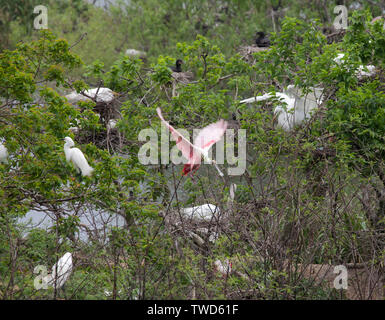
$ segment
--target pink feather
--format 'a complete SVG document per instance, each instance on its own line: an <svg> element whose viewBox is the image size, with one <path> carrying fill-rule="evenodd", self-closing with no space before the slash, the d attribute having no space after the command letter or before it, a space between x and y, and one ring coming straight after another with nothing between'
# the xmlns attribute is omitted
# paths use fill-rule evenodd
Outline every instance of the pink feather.
<svg viewBox="0 0 385 320"><path fill-rule="evenodd" d="M191 171L192 173L196 171L200 166L201 160L202 155L201 150L208 151L215 143L221 139L227 127L227 122L222 119L215 123L209 125L201 130L195 140L194 145L189 141L168 123L163 117L160 108L157 108L157 112L159 117L164 124L170 131L174 140L176 141L176 145L183 155L188 161L185 165L183 169L183 175L187 175Z"/></svg>

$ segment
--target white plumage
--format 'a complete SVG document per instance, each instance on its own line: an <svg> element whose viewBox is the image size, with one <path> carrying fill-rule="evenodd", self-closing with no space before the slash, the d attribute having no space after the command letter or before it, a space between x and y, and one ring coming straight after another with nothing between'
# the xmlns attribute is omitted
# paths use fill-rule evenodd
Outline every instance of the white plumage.
<svg viewBox="0 0 385 320"><path fill-rule="evenodd" d="M209 221L212 219L213 215L219 215L220 211L218 207L212 204L204 204L202 205L193 207L183 208L181 211L182 215L187 218L190 219Z"/></svg>
<svg viewBox="0 0 385 320"><path fill-rule="evenodd" d="M232 263L227 259L223 262L220 260L216 260L214 263L214 271L216 271L220 273L224 276L231 274L232 270Z"/></svg>
<svg viewBox="0 0 385 320"><path fill-rule="evenodd" d="M116 128L116 125L118 121L117 119L110 119L107 124L106 127L108 131L112 130L112 129Z"/></svg>
<svg viewBox="0 0 385 320"><path fill-rule="evenodd" d="M5 147L3 143L0 142L0 162L7 164L8 162L8 156L9 156L7 148Z"/></svg>
<svg viewBox="0 0 385 320"><path fill-rule="evenodd" d="M268 93L261 96L256 96L251 98L245 99L240 101L241 104L247 104L257 102L264 101L275 96L280 97L280 95L284 95L281 93L276 93L274 96L274 93ZM287 97L285 96L281 97L283 98Z"/></svg>
<svg viewBox="0 0 385 320"><path fill-rule="evenodd" d="M306 97L301 97L301 90L290 84L284 92L269 93L240 101L240 103L250 103L262 101L275 97L287 105L279 105L274 109L274 113L277 118L278 126L283 128L285 131L289 131L293 129L295 125L302 123L306 119L310 118L312 112L322 101L322 89L318 88L313 88L313 91L309 93Z"/></svg>
<svg viewBox="0 0 385 320"><path fill-rule="evenodd" d="M365 67L361 65L360 65L356 72L358 79L362 79L364 77L368 77L372 76L376 73L376 69L374 65L368 65ZM367 71L364 70L367 69Z"/></svg>
<svg viewBox="0 0 385 320"><path fill-rule="evenodd" d="M192 207L184 208L181 210L181 214L186 218L189 219L205 221L210 222L214 216L213 220L218 218L220 214L220 209L216 206L212 204L203 204L203 205ZM236 184L232 184L230 185L230 189L229 204L233 201L235 196Z"/></svg>
<svg viewBox="0 0 385 320"><path fill-rule="evenodd" d="M106 290L105 288L104 293L104 295L108 297L112 295L112 291ZM122 293L122 289L121 289L116 293L121 294Z"/></svg>
<svg viewBox="0 0 385 320"><path fill-rule="evenodd" d="M137 57L142 59L146 57L146 52L137 50L135 49L127 49L125 53L127 55L133 58L136 58Z"/></svg>
<svg viewBox="0 0 385 320"><path fill-rule="evenodd" d="M344 62L344 55L343 53L339 53L336 55L338 56L333 59L335 63L336 62L339 66L340 65Z"/></svg>
<svg viewBox="0 0 385 320"><path fill-rule="evenodd" d="M77 172L82 172L80 173L84 176L90 176L92 173L94 169L90 166L89 165L84 155L80 149L76 148L71 148L75 145L74 144L73 140L69 137L65 137L64 151L66 158L67 162L72 162Z"/></svg>
<svg viewBox="0 0 385 320"><path fill-rule="evenodd" d="M54 287L55 285L55 278L57 278L56 281L56 287L58 288L62 287L67 280L71 274L73 265L72 262L72 254L68 252L64 254L64 256L60 258L56 264L52 267L52 273L43 278L43 282L47 283L50 286ZM56 274L56 270L57 268L57 272Z"/></svg>
<svg viewBox="0 0 385 320"><path fill-rule="evenodd" d="M79 133L80 130L79 127L70 127L68 130L75 134Z"/></svg>
<svg viewBox="0 0 385 320"><path fill-rule="evenodd" d="M376 69L375 66L371 65L367 65L367 66L360 65L356 71L355 74L360 81L363 77L367 77L372 76L376 73ZM339 65L343 64L345 62L344 58L345 54L343 53L338 53L336 57L332 60L335 62ZM346 69L349 70L349 68Z"/></svg>
<svg viewBox="0 0 385 320"><path fill-rule="evenodd" d="M95 99L96 102L101 102L108 103L114 100L117 94L113 91L111 89L107 88L99 87L101 88L94 88L84 91L85 94ZM88 97L74 91L69 94L65 96L70 103L75 104L79 102L80 101L87 101L91 99Z"/></svg>

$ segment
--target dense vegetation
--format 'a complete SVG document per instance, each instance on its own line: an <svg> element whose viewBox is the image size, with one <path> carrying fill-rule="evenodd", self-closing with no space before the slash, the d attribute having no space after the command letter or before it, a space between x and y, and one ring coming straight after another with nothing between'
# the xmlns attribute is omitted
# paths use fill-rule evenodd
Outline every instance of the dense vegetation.
<svg viewBox="0 0 385 320"><path fill-rule="evenodd" d="M305 265L360 265L370 277L372 288L383 287L384 268L385 180L385 91L383 74L385 53L384 19L371 24L372 18L382 13L383 4L368 0L359 10L349 10L348 29L333 43L324 33L334 20L333 8L341 1L263 1L122 1L106 10L92 6L81 0L61 1L37 1L49 8L49 30L36 31L32 27L34 2L0 0L0 136L9 153L9 163L0 163L0 294L3 299L214 299L318 299L347 298L346 292L330 288L329 283L316 280L318 275L306 275ZM161 124L155 110L158 106L176 128L201 128L221 118L228 120L232 127L245 129L247 133L247 169L242 175L220 177L212 166L204 164L193 178L179 175L183 165L141 164L137 155L144 142L137 139L141 130L151 128L161 133ZM326 98L310 120L288 132L276 126L273 111L277 100L241 105L239 100L274 90L279 91L293 83L304 92L320 86ZM198 246L189 235L187 222L174 226L167 218L185 208L205 203L213 203L229 216L220 226L218 239L213 243L207 238ZM74 269L64 289L36 290L34 268L39 265L51 267L66 251L74 255ZM80 102L78 107L69 103L64 94L98 86L111 88L117 95L113 111L100 111L100 105L92 101ZM66 162L63 149L65 136L71 136L94 169L92 176L79 178L72 165ZM252 45L257 30L271 32L271 48L251 54L251 63L238 53L240 45ZM28 212L43 213L54 223L46 228L28 228L20 221ZM169 68L178 57L184 61L183 69L193 72L194 79L188 83L175 81ZM94 229L81 218L101 216L123 220L124 224L105 223L102 229ZM218 260L231 260L234 272L223 276L214 271L213 264ZM376 65L377 75L359 79L355 71L363 64ZM130 47L147 52L147 59L133 58L123 54ZM117 131L106 128L111 112L119 113ZM237 183L234 203L229 202L230 183ZM332 60L342 51L346 60L340 66ZM374 298L374 291L364 292L360 298ZM87 241L80 237L80 232L87 233ZM68 129L76 126L81 129L75 132ZM354 1L343 1L348 7ZM224 171L230 164L220 165Z"/></svg>

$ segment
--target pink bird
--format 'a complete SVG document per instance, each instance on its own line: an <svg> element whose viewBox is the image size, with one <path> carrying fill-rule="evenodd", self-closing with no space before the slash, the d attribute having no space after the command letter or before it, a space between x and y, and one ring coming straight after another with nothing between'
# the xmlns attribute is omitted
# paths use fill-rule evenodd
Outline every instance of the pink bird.
<svg viewBox="0 0 385 320"><path fill-rule="evenodd" d="M220 176L224 175L219 169L215 161L208 157L208 151L214 144L222 138L227 127L227 122L222 119L217 122L207 126L201 130L195 140L194 144L190 143L187 139L170 125L163 117L160 108L157 108L157 112L159 117L164 124L170 131L174 140L176 141L176 145L183 155L189 161L184 166L182 174L187 175L190 171L192 175L196 171L197 171L201 163L201 157L203 156L206 160L208 162L214 165L218 171Z"/></svg>

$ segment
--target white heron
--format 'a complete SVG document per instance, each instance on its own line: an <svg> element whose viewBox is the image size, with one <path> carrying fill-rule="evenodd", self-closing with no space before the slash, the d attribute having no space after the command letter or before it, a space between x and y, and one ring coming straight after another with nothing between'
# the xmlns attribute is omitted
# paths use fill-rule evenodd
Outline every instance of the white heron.
<svg viewBox="0 0 385 320"><path fill-rule="evenodd" d="M185 208L181 209L181 213L185 218L190 219L202 221L210 222L214 215L214 218L218 218L220 214L220 209L216 206L212 204L203 204L203 205L192 207ZM228 202L229 204L233 202L237 185L233 183L230 186L229 194L230 193Z"/></svg>
<svg viewBox="0 0 385 320"><path fill-rule="evenodd" d="M209 223L213 222L216 226L216 222L220 219L220 209L216 206L212 204L205 204L198 206L185 208L181 209L181 215L187 220L193 220L197 222L205 222ZM199 245L203 245L205 241L197 234L195 232L203 234L208 235L208 241L214 243L218 239L219 235L218 230L213 230L212 228L200 227L193 231L188 231L187 234L196 241ZM233 202L235 197L235 193L237 185L233 183L230 186L227 208L224 215L228 215L232 207Z"/></svg>
<svg viewBox="0 0 385 320"><path fill-rule="evenodd" d="M108 88L101 87L99 88L94 88L87 90L83 91L87 96L84 95L75 91L74 91L69 94L65 96L70 103L75 104L79 102L80 101L87 101L91 100L89 97L93 98L96 102L100 102L109 103L113 101L116 97L118 94L110 89Z"/></svg>
<svg viewBox="0 0 385 320"><path fill-rule="evenodd" d="M112 130L112 129L116 128L116 127L118 120L119 119L110 119L107 123L106 127L108 131Z"/></svg>
<svg viewBox="0 0 385 320"><path fill-rule="evenodd" d="M0 142L0 162L5 163L3 164L7 164L8 162L8 155L9 157L8 151L4 144Z"/></svg>
<svg viewBox="0 0 385 320"><path fill-rule="evenodd" d="M304 97L301 97L300 89L297 88L293 85L289 85L284 92L268 93L263 95L241 100L240 103L250 103L264 101L274 97L285 103L286 107L279 105L274 109L274 114L277 119L278 125L286 131L290 131L297 125L301 123L306 119L310 118L311 112L321 104L323 99L322 94L322 88L313 88L313 91Z"/></svg>
<svg viewBox="0 0 385 320"><path fill-rule="evenodd" d="M127 55L132 58L138 58L142 59L146 58L147 55L146 52L134 49L127 49L125 53Z"/></svg>
<svg viewBox="0 0 385 320"><path fill-rule="evenodd" d="M44 282L48 285L54 287L55 285L55 280L56 282L56 288L61 288L68 279L72 272L73 265L72 260L72 254L69 252L67 252L58 261L52 268L52 273L47 275L48 276L43 277L43 282Z"/></svg>
<svg viewBox="0 0 385 320"><path fill-rule="evenodd" d="M67 162L72 162L77 172L82 174L82 176L90 176L92 173L94 169L90 166L89 165L84 155L80 149L76 148L71 148L74 147L74 141L69 137L65 137L64 151L66 158Z"/></svg>
<svg viewBox="0 0 385 320"><path fill-rule="evenodd" d="M360 81L363 77L367 77L372 76L376 73L376 67L373 65L368 65L366 66L360 65L356 71L355 74ZM332 60L339 65L342 65L345 61L344 56L345 58L345 54L343 53L338 53L336 57ZM346 69L349 70L349 68Z"/></svg>
<svg viewBox="0 0 385 320"><path fill-rule="evenodd" d="M223 275L224 278L232 273L232 263L229 259L225 259L224 261L217 259L214 263L214 271L218 272Z"/></svg>

